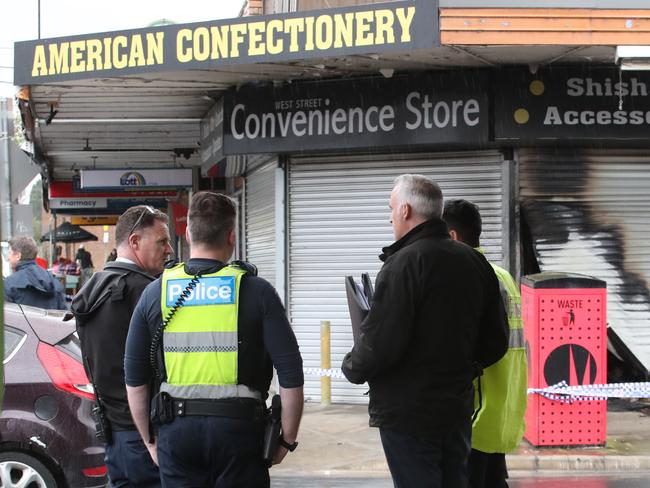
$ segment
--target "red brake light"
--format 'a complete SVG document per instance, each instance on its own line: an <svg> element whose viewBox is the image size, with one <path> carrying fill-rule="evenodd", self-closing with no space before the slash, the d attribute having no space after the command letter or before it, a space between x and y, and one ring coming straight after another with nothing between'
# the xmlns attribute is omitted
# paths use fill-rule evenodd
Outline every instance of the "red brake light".
<svg viewBox="0 0 650 488"><path fill-rule="evenodd" d="M39 342L37 353L38 357L52 381L55 387L78 396L92 400L96 400L92 388L82 364L71 356L43 342Z"/></svg>
<svg viewBox="0 0 650 488"><path fill-rule="evenodd" d="M82 469L84 476L89 477L102 477L106 475L107 473L107 468L104 464L103 466L88 468Z"/></svg>

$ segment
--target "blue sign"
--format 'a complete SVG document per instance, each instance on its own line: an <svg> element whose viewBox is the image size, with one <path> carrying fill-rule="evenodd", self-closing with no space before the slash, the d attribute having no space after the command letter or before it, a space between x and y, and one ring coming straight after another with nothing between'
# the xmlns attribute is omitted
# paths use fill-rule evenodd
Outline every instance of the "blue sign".
<svg viewBox="0 0 650 488"><path fill-rule="evenodd" d="M188 292L187 298L183 301L183 306L218 305L227 304L234 304L236 295L235 277L215 277L201 278L199 282L192 290ZM184 290L186 290L191 280L189 279L178 279L168 280L166 286L166 307L172 308Z"/></svg>

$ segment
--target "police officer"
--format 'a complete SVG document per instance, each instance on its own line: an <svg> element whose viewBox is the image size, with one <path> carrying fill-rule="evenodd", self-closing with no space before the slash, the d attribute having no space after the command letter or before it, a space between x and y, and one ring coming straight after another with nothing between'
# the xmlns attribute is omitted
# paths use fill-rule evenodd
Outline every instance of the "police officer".
<svg viewBox="0 0 650 488"><path fill-rule="evenodd" d="M198 192L191 198L186 235L190 246L190 260L165 271L162 277L147 287L133 314L126 347L125 372L129 403L134 420L154 460L159 464L163 487L228 487L233 486L268 487L270 483L267 465L262 459L263 403L267 397L274 365L277 371L283 408L281 416L282 432L274 463L280 463L288 451L294 449L303 405L303 381L302 362L297 343L277 293L267 281L256 276L254 267L244 264L227 264L235 247L236 206L230 197L212 192ZM160 392L153 399L155 421L159 424L157 439L153 440L149 428L149 383L158 368L161 372ZM150 352L157 353L159 359L150 367Z"/></svg>
<svg viewBox="0 0 650 488"><path fill-rule="evenodd" d="M125 346L131 315L144 289L162 273L166 260L172 252L167 215L147 205L139 205L130 208L119 217L115 229L117 259L106 264L104 269L94 274L75 296L71 308L76 318L78 332L86 370L93 382L98 398L98 405L102 412L106 454L105 459L112 488L152 488L160 486L159 470L152 461L133 422L127 400L123 370Z"/></svg>
<svg viewBox="0 0 650 488"><path fill-rule="evenodd" d="M498 278L510 328L509 348L505 356L495 364L485 369L481 381L482 401L472 426L472 448L469 465L470 473L470 487L475 488L507 488L507 471L505 454L515 449L521 440L525 429L524 420L527 401L527 369L521 313L521 300L519 290L512 276L504 269L490 262ZM450 200L445 203L443 218L447 223L452 239L461 241L475 248L482 253L479 240L482 229L482 222L478 207L467 200Z"/></svg>

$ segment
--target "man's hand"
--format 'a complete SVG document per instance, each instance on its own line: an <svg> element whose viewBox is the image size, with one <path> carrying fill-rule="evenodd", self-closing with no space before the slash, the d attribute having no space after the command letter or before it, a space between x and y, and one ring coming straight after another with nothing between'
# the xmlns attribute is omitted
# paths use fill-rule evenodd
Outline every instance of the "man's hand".
<svg viewBox="0 0 650 488"><path fill-rule="evenodd" d="M133 387L126 385L127 397L133 420L150 455L155 464L158 465L157 456L157 442L150 443L149 420L149 389L148 385L144 385Z"/></svg>
<svg viewBox="0 0 650 488"><path fill-rule="evenodd" d="M286 388L280 387L280 395L282 403L281 421L282 423L282 434L287 442L293 442L297 438L299 426L302 414L304 403L303 386L293 388ZM273 465L280 464L289 451L289 450L278 443L277 449L272 462Z"/></svg>
<svg viewBox="0 0 650 488"><path fill-rule="evenodd" d="M289 451L285 447L278 445L271 465L275 465L280 464L285 457Z"/></svg>
<svg viewBox="0 0 650 488"><path fill-rule="evenodd" d="M152 459L156 466L158 466L157 453L157 443L154 439L154 442L152 443L145 441L144 442L145 446L146 446Z"/></svg>

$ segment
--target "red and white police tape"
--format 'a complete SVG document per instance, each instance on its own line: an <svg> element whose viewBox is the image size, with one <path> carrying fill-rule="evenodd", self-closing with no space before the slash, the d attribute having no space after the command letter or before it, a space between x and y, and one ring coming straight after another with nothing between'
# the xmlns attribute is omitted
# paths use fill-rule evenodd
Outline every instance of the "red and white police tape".
<svg viewBox="0 0 650 488"><path fill-rule="evenodd" d="M569 386L565 381L543 388L528 388L528 394L538 394L548 399L568 403L579 401L602 400L609 398L650 398L650 382L619 383L613 384L600 384ZM341 369L335 368L328 369L318 368L304 368L304 374L308 376L328 376L332 378L344 378Z"/></svg>

